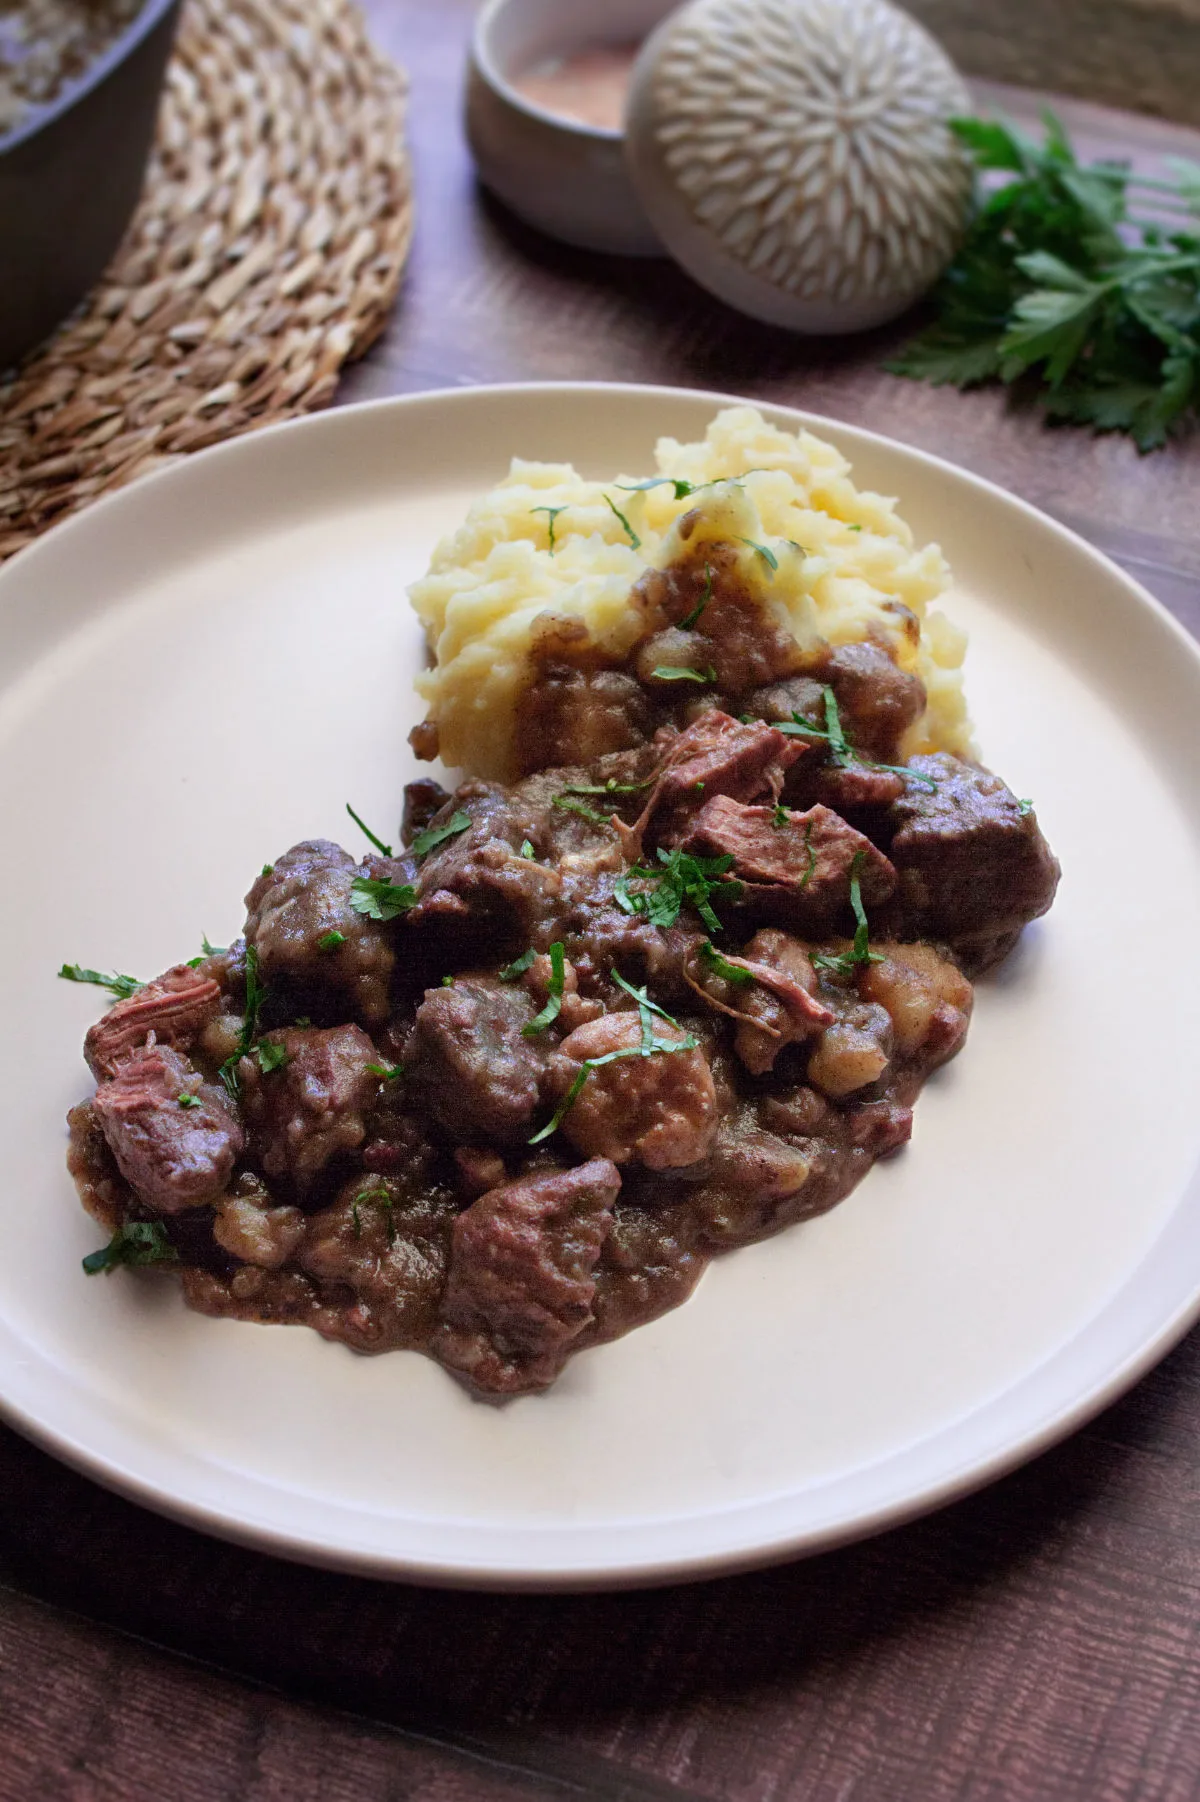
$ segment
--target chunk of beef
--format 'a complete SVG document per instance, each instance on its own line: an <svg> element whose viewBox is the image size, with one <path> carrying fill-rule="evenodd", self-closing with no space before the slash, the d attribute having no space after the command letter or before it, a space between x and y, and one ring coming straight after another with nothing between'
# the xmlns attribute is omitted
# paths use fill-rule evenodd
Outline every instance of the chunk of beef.
<svg viewBox="0 0 1200 1802"><path fill-rule="evenodd" d="M533 1019L534 1009L525 988L490 976L469 974L457 977L451 985L430 989L419 1007L404 1052L407 1095L454 1140L467 1143L485 1137L501 1145L521 1143L531 1131L546 1054L538 1040L524 1037L521 1029Z"/></svg>
<svg viewBox="0 0 1200 1802"><path fill-rule="evenodd" d="M674 843L687 831L693 815L715 795L747 802L767 792L777 792L788 768L804 753L802 744L761 721L744 723L717 709L708 710L672 743L666 743L666 767L653 795L653 832L664 843Z"/></svg>
<svg viewBox="0 0 1200 1802"><path fill-rule="evenodd" d="M527 938L544 908L547 891L557 889L557 873L519 853L529 831L543 823L540 811L525 798L496 784L474 781L463 784L453 797L456 810L466 813L471 825L431 850L421 863L417 883L418 902L407 917L410 926L423 927L441 922L450 925L461 946L464 926L518 933ZM478 932L465 941L473 946Z"/></svg>
<svg viewBox="0 0 1200 1802"><path fill-rule="evenodd" d="M897 763L905 733L925 712L926 694L920 678L902 670L883 646L869 641L839 647L831 654L823 674L833 689L846 738L865 761Z"/></svg>
<svg viewBox="0 0 1200 1802"><path fill-rule="evenodd" d="M406 846L410 845L414 837L428 826L433 818L451 797L441 784L431 779L419 779L405 785L401 832L402 843Z"/></svg>
<svg viewBox="0 0 1200 1802"><path fill-rule="evenodd" d="M727 959L732 969L742 971L749 980L741 983L706 969L703 988L717 999L723 1010L738 1016L734 1048L745 1067L756 1076L771 1070L780 1052L789 1044L801 1043L832 1023L833 1013L817 998L817 977L806 946L781 931L768 928L757 932L746 946L742 957Z"/></svg>
<svg viewBox="0 0 1200 1802"><path fill-rule="evenodd" d="M647 696L633 676L614 670L584 670L563 662L552 662L539 669L517 708L515 755L521 776L552 766L588 764L609 753L620 752L644 743L651 733Z"/></svg>
<svg viewBox="0 0 1200 1802"><path fill-rule="evenodd" d="M250 1130L252 1151L267 1177L288 1181L302 1197L335 1157L359 1150L366 1136L365 1114L378 1093L378 1080L367 1067L379 1059L371 1039L355 1024L326 1029L291 1028L266 1034L262 1043L282 1049L286 1061L264 1073L256 1057L244 1057L238 1066L243 1098L243 1112Z"/></svg>
<svg viewBox="0 0 1200 1802"><path fill-rule="evenodd" d="M656 995L667 1002L686 1001L688 990L681 971L705 935L704 928L685 912L672 928L655 927L642 913L631 914L614 899L619 870L598 874L566 872L556 927L585 992L603 982L614 965L628 978L651 983Z"/></svg>
<svg viewBox="0 0 1200 1802"><path fill-rule="evenodd" d="M388 924L370 920L352 908L353 882L365 873L343 849L328 841L314 839L292 847L257 879L247 895L246 943L257 952L260 975L265 983L294 985L304 990L331 990L344 997L349 1011L366 1026L380 1025L388 1016L390 983L396 957Z"/></svg>
<svg viewBox="0 0 1200 1802"><path fill-rule="evenodd" d="M799 675L755 689L745 697L741 710L767 722L775 724L804 721L823 732L826 724L824 711L823 684L811 676Z"/></svg>
<svg viewBox="0 0 1200 1802"><path fill-rule="evenodd" d="M762 917L817 933L828 930L849 907L851 878L857 874L864 903L870 907L888 900L896 885L895 871L887 858L866 837L822 805L800 815L764 806L747 806L718 795L707 802L693 820L682 846L688 851L712 856L729 855L735 859L730 874L747 885L746 902Z"/></svg>
<svg viewBox="0 0 1200 1802"><path fill-rule="evenodd" d="M159 1045L189 1049L216 1013L222 997L218 983L185 965L175 966L131 996L118 1002L86 1035L84 1051L88 1065L99 1081L113 1076L123 1060L146 1043L151 1034Z"/></svg>
<svg viewBox="0 0 1200 1802"><path fill-rule="evenodd" d="M722 1248L748 1243L809 1212L806 1193L814 1177L814 1150L810 1144L795 1144L763 1128L752 1105L747 1104L723 1119L706 1180L696 1194L694 1206L705 1238L711 1246Z"/></svg>
<svg viewBox="0 0 1200 1802"><path fill-rule="evenodd" d="M618 1011L576 1029L562 1043L556 1069L557 1090L565 1097L585 1063L619 1054L612 1061L591 1069L562 1122L562 1132L584 1156L608 1158L617 1163L638 1162L654 1170L686 1166L703 1158L711 1147L719 1117L715 1085L708 1061L700 1047L641 1055L642 1027L637 1013ZM686 1034L658 1018L654 1026L654 1040L667 1045L686 1045Z"/></svg>
<svg viewBox="0 0 1200 1802"><path fill-rule="evenodd" d="M101 1083L91 1107L121 1172L141 1201L150 1209L170 1215L211 1202L226 1188L235 1161L244 1146L243 1132L220 1087L205 1083L193 1064L179 1052L153 1042L135 1049L122 1059L113 1077Z"/></svg>
<svg viewBox="0 0 1200 1802"><path fill-rule="evenodd" d="M500 1397L544 1389L558 1376L576 1340L593 1319L596 1265L612 1223L612 1207L620 1188L621 1176L612 1163L599 1157L573 1169L527 1176L484 1194L461 1214L454 1225L450 1267L441 1307L441 1325L431 1347L435 1355L486 1395Z"/></svg>
<svg viewBox="0 0 1200 1802"><path fill-rule="evenodd" d="M911 767L932 779L933 789L911 782L892 808L891 856L899 877L899 902L905 929L915 937L944 939L961 948L1006 934L1048 911L1055 894L1061 871L1032 814L996 775L942 753L913 758Z"/></svg>
<svg viewBox="0 0 1200 1802"><path fill-rule="evenodd" d="M451 1236L459 1205L432 1182L414 1186L403 1177L364 1180L359 1176L345 1184L330 1207L310 1216L298 1262L327 1299L322 1318L313 1321L318 1331L361 1352L376 1352L406 1345L425 1345L435 1326L448 1267ZM348 1307L344 1301L347 1291L354 1299Z"/></svg>

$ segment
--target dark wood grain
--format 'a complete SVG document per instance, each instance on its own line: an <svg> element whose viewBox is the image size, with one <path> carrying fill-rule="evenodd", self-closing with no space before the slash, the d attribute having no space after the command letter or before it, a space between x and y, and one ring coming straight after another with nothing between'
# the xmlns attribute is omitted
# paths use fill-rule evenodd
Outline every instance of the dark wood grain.
<svg viewBox="0 0 1200 1802"><path fill-rule="evenodd" d="M434 1594L296 1568L198 1536L107 1493L0 1429L0 1802L375 1802L486 1802L576 1795L638 1802L687 1797L723 1802L1193 1802L1200 1785L1200 1339L1196 1334L1116 1408L1033 1465L935 1517L856 1548L758 1575L637 1595L537 1599ZM411 273L387 338L345 384L344 399L487 379L609 377L718 387L821 409L950 455L1058 513L1119 557L1183 618L1200 629L1200 453L1195 443L1143 460L1124 443L1049 431L993 394L962 396L899 383L878 368L889 334L843 344L797 342L735 318L667 265L612 262L558 250L477 194L457 125L457 92L469 7L450 0L374 0L377 35L412 68L420 227ZM1151 158L1165 148L1195 153L1200 139L1157 124L1072 106L1066 113L1088 148ZM1031 96L1007 96L1015 111L1035 111Z"/></svg>

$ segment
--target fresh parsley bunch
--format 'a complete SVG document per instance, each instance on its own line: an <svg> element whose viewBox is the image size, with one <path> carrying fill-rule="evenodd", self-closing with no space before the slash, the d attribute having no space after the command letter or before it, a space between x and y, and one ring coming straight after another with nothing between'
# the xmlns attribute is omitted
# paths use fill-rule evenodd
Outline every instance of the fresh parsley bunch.
<svg viewBox="0 0 1200 1802"><path fill-rule="evenodd" d="M1200 165L1180 158L1166 159L1174 179L1161 181L1134 174L1126 164L1106 161L1081 166L1059 121L1047 112L1042 146L1008 123L962 118L951 123L981 171L1007 173L1011 180L984 185L962 249L933 293L938 318L887 366L902 376L964 387L997 378L1009 384L1036 372L1038 401L1051 418L1130 434L1142 452L1157 448L1186 424L1200 402ZM1156 215L1148 219L1129 212L1131 197Z"/></svg>

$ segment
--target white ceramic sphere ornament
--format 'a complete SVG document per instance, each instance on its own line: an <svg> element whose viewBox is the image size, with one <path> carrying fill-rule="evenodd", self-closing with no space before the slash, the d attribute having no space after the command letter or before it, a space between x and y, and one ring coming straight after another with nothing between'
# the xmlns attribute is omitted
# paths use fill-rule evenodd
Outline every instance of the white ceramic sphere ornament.
<svg viewBox="0 0 1200 1802"><path fill-rule="evenodd" d="M970 165L946 121L970 110L969 96L951 61L923 28L886 0L694 0L656 30L638 58L627 121L627 152L647 212L669 250L700 283L736 308L768 323L807 333L843 333L870 328L898 315L930 286L952 257L965 225L972 185Z"/></svg>

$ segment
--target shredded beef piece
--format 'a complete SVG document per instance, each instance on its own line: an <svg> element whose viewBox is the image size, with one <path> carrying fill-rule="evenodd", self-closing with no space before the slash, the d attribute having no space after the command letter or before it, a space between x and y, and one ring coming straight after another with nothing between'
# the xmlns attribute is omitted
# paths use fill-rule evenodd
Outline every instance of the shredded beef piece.
<svg viewBox="0 0 1200 1802"><path fill-rule="evenodd" d="M494 976L469 974L425 993L404 1051L407 1093L452 1140L470 1141L482 1135L503 1145L523 1142L532 1129L546 1053L540 1041L522 1036L522 1028L534 1018L534 1009L524 986L504 983Z"/></svg>
<svg viewBox="0 0 1200 1802"><path fill-rule="evenodd" d="M292 847L255 881L247 895L246 943L257 952L260 977L269 987L283 983L307 991L331 991L344 998L347 1011L366 1026L375 1026L386 1020L390 1006L390 982L396 959L389 925L366 918L352 907L353 881L366 873L343 849L328 841L314 839Z"/></svg>
<svg viewBox="0 0 1200 1802"><path fill-rule="evenodd" d="M623 1057L590 1072L583 1087L562 1121L562 1132L584 1156L609 1158L615 1163L639 1162L654 1170L690 1165L707 1155L717 1128L718 1110L712 1072L701 1048ZM575 1030L563 1041L556 1064L556 1081L560 1094L565 1094L585 1061L635 1049L642 1043L642 1027L637 1013L621 1012L607 1015ZM654 1038L666 1044L684 1043L685 1034L661 1020L655 1020Z"/></svg>
<svg viewBox="0 0 1200 1802"><path fill-rule="evenodd" d="M864 903L869 907L886 901L896 886L896 875L888 859L867 838L822 805L784 819L773 808L745 806L724 796L714 796L696 815L682 844L685 850L711 856L730 855L735 859L729 874L747 884L746 902L761 916L818 934L831 928L849 906L851 876L857 874Z"/></svg>
<svg viewBox="0 0 1200 1802"><path fill-rule="evenodd" d="M210 1202L224 1190L245 1139L221 1088L204 1082L195 1066L176 1050L152 1042L133 1051L122 1060L114 1076L101 1083L91 1106L120 1170L141 1202L156 1212L170 1215ZM182 1105L180 1096L195 1096L197 1105Z"/></svg>
<svg viewBox="0 0 1200 1802"><path fill-rule="evenodd" d="M933 790L911 782L892 808L891 857L899 876L901 915L913 937L945 939L953 945L987 940L1015 929L1046 912L1053 900L1061 872L1038 827L1036 818L993 773L942 753L914 758L910 766L934 780Z"/></svg>
<svg viewBox="0 0 1200 1802"><path fill-rule="evenodd" d="M283 1065L263 1073L255 1056L242 1058L238 1070L252 1150L267 1177L289 1181L302 1196L335 1157L359 1150L366 1136L365 1114L377 1094L378 1082L367 1067L379 1058L371 1039L355 1024L328 1029L290 1028L266 1034L261 1043L280 1047L287 1057Z"/></svg>
<svg viewBox="0 0 1200 1802"><path fill-rule="evenodd" d="M824 673L828 684L833 688L846 738L865 762L898 763L904 735L926 710L925 687L918 677L902 671L883 646L867 641L838 647L829 658Z"/></svg>
<svg viewBox="0 0 1200 1802"><path fill-rule="evenodd" d="M833 1020L830 1011L817 999L817 978L807 947L781 931L768 928L758 931L744 949L742 963L780 972L791 986L790 991L755 981L748 985L735 984L707 974L705 987L720 985L719 997L741 1015L735 1034L735 1049L744 1066L755 1076L771 1070L780 1052L790 1044L805 1042Z"/></svg>
<svg viewBox="0 0 1200 1802"><path fill-rule="evenodd" d="M434 1344L439 1357L485 1395L500 1397L544 1389L558 1376L575 1341L592 1320L596 1264L612 1223L612 1207L620 1188L621 1176L612 1163L599 1157L567 1171L555 1171L519 1179L483 1195L460 1215L454 1226L450 1269L441 1308L442 1326Z"/></svg>
<svg viewBox="0 0 1200 1802"><path fill-rule="evenodd" d="M716 708L705 713L672 743L667 742L667 766L653 796L653 830L663 843L675 843L687 832L694 814L713 796L721 795L745 802L780 786L785 772L802 754L803 746L762 722L742 723Z"/></svg>
<svg viewBox="0 0 1200 1802"><path fill-rule="evenodd" d="M189 1049L220 1006L221 992L218 983L185 965L177 965L143 987L137 993L118 1002L86 1035L84 1053L89 1066L99 1081L114 1075L123 1060L152 1036L159 1045Z"/></svg>

